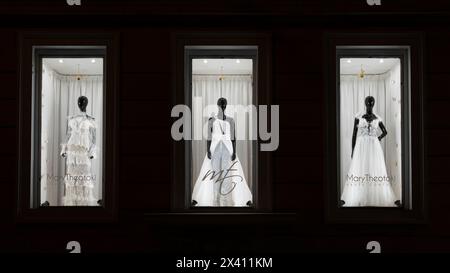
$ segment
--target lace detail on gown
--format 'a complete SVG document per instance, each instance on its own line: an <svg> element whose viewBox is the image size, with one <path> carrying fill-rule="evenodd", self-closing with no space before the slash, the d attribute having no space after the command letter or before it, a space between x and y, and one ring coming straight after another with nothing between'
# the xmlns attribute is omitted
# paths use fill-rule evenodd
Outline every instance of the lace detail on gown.
<svg viewBox="0 0 450 273"><path fill-rule="evenodd" d="M356 118L359 119L357 137L349 170L347 174L341 198L345 203L344 206L352 207L357 206L391 207L395 206L395 195L393 191L390 179L387 173L385 162L384 155L378 136L379 125L382 120L377 114L377 118L369 122L359 114Z"/></svg>
<svg viewBox="0 0 450 273"><path fill-rule="evenodd" d="M94 119L86 115L79 115L68 118L68 122L67 143L62 145L61 154L65 154L66 158L65 192L64 201L64 206L96 206L96 201L93 195L94 182L95 178L91 172L91 158L96 158L96 124Z"/></svg>

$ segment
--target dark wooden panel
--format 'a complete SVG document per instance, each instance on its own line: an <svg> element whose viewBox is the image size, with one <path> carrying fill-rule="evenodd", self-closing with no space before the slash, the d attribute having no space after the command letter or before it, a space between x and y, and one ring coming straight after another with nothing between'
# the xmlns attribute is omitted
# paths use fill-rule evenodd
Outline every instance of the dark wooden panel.
<svg viewBox="0 0 450 273"><path fill-rule="evenodd" d="M447 181L440 181L444 184L439 183L438 185L434 183L430 185L429 193L429 197L430 215L429 214L431 228L434 234L440 233L443 234L447 234L450 229L450 217L443 217L442 215L443 211L447 211L450 210L450 198L448 198L450 191L450 182L448 178ZM447 161L447 165L438 172L443 173L442 170L447 169L449 165ZM430 168L430 172L432 171Z"/></svg>
<svg viewBox="0 0 450 273"><path fill-rule="evenodd" d="M170 127L168 125L171 121L171 104L167 101L127 101L121 103L121 114L120 123L122 128L137 127L148 127L148 129L165 129L170 130Z"/></svg>
<svg viewBox="0 0 450 273"><path fill-rule="evenodd" d="M171 83L169 74L124 74L122 75L120 95L122 100L170 100L171 96Z"/></svg>
<svg viewBox="0 0 450 273"><path fill-rule="evenodd" d="M2 38L2 42L0 44L0 72L13 72L17 70L18 59L17 42L17 32L13 30L6 30L0 29L0 34ZM31 72L31 67L30 70Z"/></svg>
<svg viewBox="0 0 450 273"><path fill-rule="evenodd" d="M429 157L425 160L427 160L428 168L428 178L429 182L434 184L435 183L439 184L442 183L446 184L450 184L450 172L447 171L450 165L450 156L443 156L441 157Z"/></svg>
<svg viewBox="0 0 450 273"><path fill-rule="evenodd" d="M0 156L0 164L2 170L4 170L0 172L0 184L14 184L16 183L17 175L17 158L14 156Z"/></svg>
<svg viewBox="0 0 450 273"><path fill-rule="evenodd" d="M450 100L446 101L438 101L432 100L434 101L429 101L427 107L426 121L425 126L426 124L426 129L450 129L450 119L446 118L446 113L448 113L448 109L450 108Z"/></svg>
<svg viewBox="0 0 450 273"><path fill-rule="evenodd" d="M322 57L323 53L322 31L318 30L313 30L297 31L294 30L290 31L279 31L274 34L274 74L281 74L313 73L316 74L322 72L322 65L323 61ZM299 87L302 84L298 83Z"/></svg>
<svg viewBox="0 0 450 273"><path fill-rule="evenodd" d="M446 156L450 155L450 147L447 143L450 138L450 130L428 130L427 129L426 134L428 134L428 155L435 156Z"/></svg>
<svg viewBox="0 0 450 273"><path fill-rule="evenodd" d="M448 48L450 46L450 42L448 39L450 32L446 30L441 29L440 31L436 32L429 32L427 36L427 42L426 40L427 48L428 72L431 73L450 73L450 66L448 65L450 62L450 54L447 54Z"/></svg>
<svg viewBox="0 0 450 273"><path fill-rule="evenodd" d="M170 151L171 139L170 130L151 130L138 129L134 130L123 130L120 135L120 151L121 155L167 155Z"/></svg>
<svg viewBox="0 0 450 273"><path fill-rule="evenodd" d="M280 134L279 145L278 150L274 152L279 156L319 156L323 154L323 131L319 130L280 130Z"/></svg>
<svg viewBox="0 0 450 273"><path fill-rule="evenodd" d="M123 209L163 209L167 210L170 209L170 184L168 180L167 183L163 184L128 184L124 182L120 183L120 193L119 197L120 207Z"/></svg>
<svg viewBox="0 0 450 273"><path fill-rule="evenodd" d="M2 149L0 149L0 156L8 155L15 156L17 152L17 136L18 136L16 128L0 128L0 134L2 141L4 144Z"/></svg>
<svg viewBox="0 0 450 273"><path fill-rule="evenodd" d="M413 0L382 1L382 6L369 6L366 1L354 0L348 0L344 2L333 0L304 0L300 1L290 0L268 0L250 1L228 0L216 0L207 2L199 0L184 1L180 0L160 1L136 0L124 2L117 0L92 0L79 7L72 8L70 15L82 15L96 22L109 15L122 19L115 23L126 23L125 18L134 18L138 22L143 22L147 19L155 17L166 24L175 24L180 25L198 22L206 16L214 22L220 19L224 20L233 15L238 19L247 18L251 22L258 19L265 18L271 15L286 16L292 20L292 17L313 16L319 17L342 14L346 16L359 15L363 18L372 18L378 14L382 16L388 14L396 15L405 14L413 16L423 15L429 12L433 15L437 12L443 12L448 10L448 3L444 0L430 0L424 5L423 1ZM44 15L46 19L50 15L67 16L68 8L66 2L54 1L46 1L18 0L5 0L0 3L0 12L1 16L10 15L17 15L13 18L23 19L25 15L36 14ZM411 20L417 19L422 17L406 17ZM388 22L403 21L405 17L401 17L402 20L392 20ZM67 17L56 17L61 20ZM101 15L101 19L94 17ZM236 20L230 20L230 24ZM190 20L186 20L187 15Z"/></svg>
<svg viewBox="0 0 450 273"><path fill-rule="evenodd" d="M280 128L287 129L285 130L306 128L311 129L318 129L322 128L323 122L322 118L323 118L322 104L318 102L303 102L295 101L289 100L291 101L285 101L279 102L280 114Z"/></svg>
<svg viewBox="0 0 450 273"><path fill-rule="evenodd" d="M2 85L0 95L0 99L13 100L18 98L18 88L17 75L14 73L2 73L4 74L0 74L0 82Z"/></svg>
<svg viewBox="0 0 450 273"><path fill-rule="evenodd" d="M450 184L433 184L428 188L430 188L429 193L429 204L431 211L445 211L450 210L450 198L448 198L448 196L450 192ZM445 217L450 220L450 217Z"/></svg>
<svg viewBox="0 0 450 273"><path fill-rule="evenodd" d="M450 100L450 82L448 79L450 78L450 74L445 73L443 74L430 74L427 79L428 81L428 88L426 89L427 93L427 98L430 100L439 100L441 99L446 100Z"/></svg>
<svg viewBox="0 0 450 273"><path fill-rule="evenodd" d="M324 162L324 158L320 156L298 157L299 156L285 157L280 157L276 156L274 160L275 176L274 183L282 183L311 184L323 184L324 168L325 170Z"/></svg>
<svg viewBox="0 0 450 273"><path fill-rule="evenodd" d="M283 210L308 209L314 210L318 212L323 209L324 202L323 197L323 184L300 184L290 183L288 184L284 183L282 184L274 184L274 205L276 209Z"/></svg>
<svg viewBox="0 0 450 273"><path fill-rule="evenodd" d="M13 210L16 201L15 200L15 186L17 186L13 183L1 183L2 190L0 194L0 223L6 223L12 220L14 215Z"/></svg>
<svg viewBox="0 0 450 273"><path fill-rule="evenodd" d="M157 156L153 157L147 156L125 156L121 158L120 163L120 180L124 183L132 187L131 184L164 184L169 182L171 177L170 168L170 159L168 155L164 156Z"/></svg>
<svg viewBox="0 0 450 273"><path fill-rule="evenodd" d="M274 93L274 97L276 102L287 100L299 100L314 101L318 101L323 99L323 82L319 73L314 74L286 74L276 75L274 80L275 88ZM319 111L320 109L316 110Z"/></svg>
<svg viewBox="0 0 450 273"><path fill-rule="evenodd" d="M17 113L18 105L16 100L0 100L0 126L3 127L15 127L17 122Z"/></svg>
<svg viewBox="0 0 450 273"><path fill-rule="evenodd" d="M121 35L121 47L122 51L121 60L121 71L125 73L140 73L144 72L151 73L169 73L170 71L171 60L170 51L170 35L168 31L155 30L149 29L140 29L138 30L128 30Z"/></svg>

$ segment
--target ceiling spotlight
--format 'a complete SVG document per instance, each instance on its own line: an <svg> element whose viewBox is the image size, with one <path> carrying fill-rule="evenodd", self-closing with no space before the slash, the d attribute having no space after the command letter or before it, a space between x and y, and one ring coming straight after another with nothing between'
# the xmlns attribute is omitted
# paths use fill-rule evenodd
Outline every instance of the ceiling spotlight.
<svg viewBox="0 0 450 273"><path fill-rule="evenodd" d="M207 64L205 63L207 63L209 62L205 59L204 58L203 63Z"/></svg>
<svg viewBox="0 0 450 273"><path fill-rule="evenodd" d="M380 63L384 63L384 60L382 59L379 60Z"/></svg>
<svg viewBox="0 0 450 273"><path fill-rule="evenodd" d="M239 65L240 61L239 58L238 60L237 58L236 63L238 63Z"/></svg>
<svg viewBox="0 0 450 273"><path fill-rule="evenodd" d="M61 59L59 59L59 63L63 63L63 60Z"/></svg>
<svg viewBox="0 0 450 273"><path fill-rule="evenodd" d="M96 61L97 60L93 59L92 58L91 63L95 63Z"/></svg>
<svg viewBox="0 0 450 273"><path fill-rule="evenodd" d="M348 58L347 63L351 63L351 60L349 59Z"/></svg>

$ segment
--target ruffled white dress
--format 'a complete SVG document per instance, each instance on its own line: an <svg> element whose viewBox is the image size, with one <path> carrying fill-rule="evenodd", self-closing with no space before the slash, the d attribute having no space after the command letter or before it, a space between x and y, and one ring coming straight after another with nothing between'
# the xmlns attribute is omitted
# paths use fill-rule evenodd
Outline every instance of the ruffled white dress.
<svg viewBox="0 0 450 273"><path fill-rule="evenodd" d="M352 158L345 182L341 198L345 202L344 207L394 207L396 199L392 188L390 179L387 174L384 155L378 136L379 125L382 121L380 117L376 115L378 119L368 122L361 114L356 117L359 120L357 136Z"/></svg>
<svg viewBox="0 0 450 273"><path fill-rule="evenodd" d="M66 158L66 174L64 178L65 184L64 206L97 206L93 193L95 179L92 175L91 170L91 157L96 159L96 124L95 119L85 114L68 117L68 122L67 143L62 145L61 155L65 154Z"/></svg>
<svg viewBox="0 0 450 273"><path fill-rule="evenodd" d="M205 156L200 172L193 189L192 200L196 202L196 206L207 206L205 207L225 206L236 207L247 206L252 202L252 194L245 178L242 166L237 155L234 161L231 160L233 149L231 139L230 125L229 121L215 118L212 127L212 135L210 148L211 154L211 159Z"/></svg>

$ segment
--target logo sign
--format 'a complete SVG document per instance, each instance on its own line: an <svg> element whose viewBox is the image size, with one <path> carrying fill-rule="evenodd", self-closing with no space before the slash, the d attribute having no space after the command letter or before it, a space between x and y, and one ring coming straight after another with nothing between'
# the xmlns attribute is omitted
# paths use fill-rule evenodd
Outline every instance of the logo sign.
<svg viewBox="0 0 450 273"><path fill-rule="evenodd" d="M366 0L368 5L372 6L377 5L375 6L380 6L381 4L381 0Z"/></svg>
<svg viewBox="0 0 450 273"><path fill-rule="evenodd" d="M77 241L70 241L69 243L68 241L66 248L68 250L72 250L68 253L81 253L81 246L79 242Z"/></svg>
<svg viewBox="0 0 450 273"><path fill-rule="evenodd" d="M381 253L381 246L379 242L377 241L371 241L367 243L366 249L370 251L369 253Z"/></svg>
<svg viewBox="0 0 450 273"><path fill-rule="evenodd" d="M66 3L70 6L75 6L73 5L80 6L81 6L81 0L66 0Z"/></svg>

